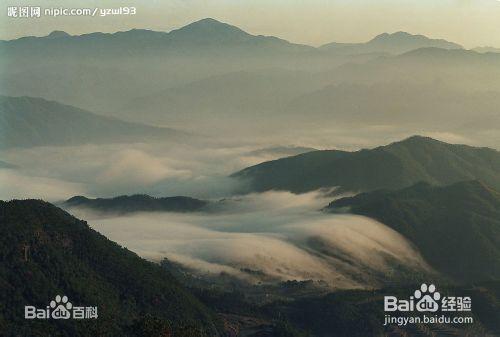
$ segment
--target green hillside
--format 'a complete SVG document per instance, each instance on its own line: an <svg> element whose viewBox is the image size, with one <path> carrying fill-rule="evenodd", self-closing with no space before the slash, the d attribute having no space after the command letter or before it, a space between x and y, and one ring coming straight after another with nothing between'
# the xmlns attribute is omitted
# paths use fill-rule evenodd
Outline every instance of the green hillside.
<svg viewBox="0 0 500 337"><path fill-rule="evenodd" d="M394 229L409 239L420 251L426 260L436 269L457 280L469 282L500 279L500 194L477 181L468 181L442 187L438 187L423 183L397 191L376 191L334 201L326 209L335 212L348 210L355 214L364 215L378 220Z"/></svg>
<svg viewBox="0 0 500 337"><path fill-rule="evenodd" d="M286 190L296 193L302 193L326 187L339 187L344 191L369 191L383 188L398 189L423 181L434 184L444 185L462 181L479 179L496 188L500 188L500 153L494 149L449 144L426 137L416 136L404 140L372 149L353 152L330 150L316 151L262 163L245 169L231 176L246 183L246 191Z"/></svg>
<svg viewBox="0 0 500 337"><path fill-rule="evenodd" d="M78 220L55 206L42 201L26 200L20 201L0 202L0 225L3 234L0 239L0 331L3 336L178 336L218 336L216 322L208 309L181 287L169 273L158 265L148 262L89 228L86 222ZM98 306L99 320L25 320L23 314L25 304L45 308L57 294L66 295L74 305Z"/></svg>

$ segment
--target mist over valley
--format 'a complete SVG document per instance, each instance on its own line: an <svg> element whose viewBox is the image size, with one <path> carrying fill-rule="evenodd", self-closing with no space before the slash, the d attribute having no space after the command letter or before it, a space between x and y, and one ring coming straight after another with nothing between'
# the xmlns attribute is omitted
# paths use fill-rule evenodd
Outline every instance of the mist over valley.
<svg viewBox="0 0 500 337"><path fill-rule="evenodd" d="M376 32L365 42L333 42L314 47L273 36L251 34L233 25L207 17L168 32L144 29L75 35L64 32L0 41L0 200L0 218L5 234L0 243L3 257L0 280L10 294L0 294L10 308L29 301L41 305L47 292L63 292L76 299L99 304L104 316L95 326L63 324L61 329L85 335L159 336L346 336L430 336L453 335L494 336L498 332L500 259L500 54L496 48L468 48L449 40L405 32ZM384 294L410 295L422 282L437 284L441 292L473 295L475 324L462 328L449 323L433 327L384 327L377 321L385 316L381 305ZM32 331L32 326L8 311L0 316L0 328L18 335ZM39 325L47 335L59 331L46 322Z"/></svg>

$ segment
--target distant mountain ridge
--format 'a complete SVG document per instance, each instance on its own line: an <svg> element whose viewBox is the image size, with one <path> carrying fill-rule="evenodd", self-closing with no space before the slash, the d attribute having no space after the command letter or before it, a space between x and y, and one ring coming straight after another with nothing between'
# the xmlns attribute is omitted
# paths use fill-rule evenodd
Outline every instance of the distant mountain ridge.
<svg viewBox="0 0 500 337"><path fill-rule="evenodd" d="M110 198L101 198L91 199L81 196L75 196L63 202L61 206L68 208L76 207L88 209L104 213L124 214L138 212L191 212L200 211L210 204L208 201L182 196L167 197L157 198L146 195L132 195L130 196L121 196Z"/></svg>
<svg viewBox="0 0 500 337"><path fill-rule="evenodd" d="M319 48L322 50L344 54L380 53L401 54L415 49L433 47L447 49L463 49L461 45L441 39L432 39L422 35L415 35L400 31L391 34L385 33L378 35L366 43L338 43L334 42L323 45Z"/></svg>
<svg viewBox="0 0 500 337"><path fill-rule="evenodd" d="M44 37L27 37L6 41L0 41L0 51L24 51L32 46L38 46L43 55L55 46L59 48L77 48L73 51L85 52L86 47L100 47L105 56L110 50L116 52L125 50L138 55L153 51L159 52L169 50L175 52L181 52L186 49L190 51L194 49L210 48L213 52L220 48L231 48L242 51L247 50L261 50L286 52L295 51L309 51L315 49L309 46L291 43L285 40L270 36L254 35L248 33L235 26L220 22L211 18L205 18L169 32L163 32L144 29L135 29L113 33L104 33L98 32L79 35L71 35L61 31L56 31Z"/></svg>
<svg viewBox="0 0 500 337"><path fill-rule="evenodd" d="M71 35L61 31L55 31L43 37L30 36L8 41L0 41L0 56L8 66L0 72L7 82L3 94L13 96L23 95L46 98L137 122L169 124L172 119L206 113L224 113L228 116L236 116L234 110L245 109L240 115L247 116L259 109L253 116L274 113L302 95L320 89L326 85L342 82L356 83L357 77L390 81L390 76L384 76L382 60L370 69L370 61L384 59L388 64L402 62L393 55L416 48L454 48L458 45L407 33L381 34L368 43L369 50L357 47L364 44L340 44L340 50L314 47L286 41L277 37L251 34L233 25L206 18L168 32L139 29L110 33L97 32L79 35ZM273 76L268 82L261 76L248 76L255 72L280 68L300 74ZM435 69L422 81L419 77L424 71L413 71L411 63L403 80L416 80L421 83L436 80ZM425 67L433 67L426 55L421 55ZM392 46L406 46L403 50L391 50ZM343 64L356 70L342 68L336 69ZM35 64L28 70L23 64ZM231 73L233 78L220 78ZM230 90L232 94L224 95L225 90ZM474 82L487 83L480 78ZM449 81L455 85L460 81ZM203 119L200 124L206 125ZM181 121L180 126L187 124Z"/></svg>
<svg viewBox="0 0 500 337"><path fill-rule="evenodd" d="M488 46L483 46L485 47L478 47L471 49L474 51L481 53L500 53L500 48Z"/></svg>
<svg viewBox="0 0 500 337"><path fill-rule="evenodd" d="M11 147L23 147L47 145L73 145L91 143L133 142L135 141L184 139L188 134L173 129L156 127L135 123L131 123L108 117L98 115L85 110L40 98L0 96L0 147L6 148Z"/></svg>
<svg viewBox="0 0 500 337"><path fill-rule="evenodd" d="M390 34L384 33L378 35L366 43L329 43L317 48L307 45L292 43L274 36L252 35L237 27L211 18L206 18L188 24L180 28L166 32L143 29L135 29L113 33L104 33L98 32L79 35L71 35L63 31L55 31L44 37L35 37L31 36L7 41L0 41L0 46L21 47L27 43L43 41L46 43L59 45L79 43L84 45L90 43L104 47L112 48L120 46L121 42L127 41L129 46L121 45L129 50L139 47L153 49L175 48L216 46L220 48L225 46L254 48L273 48L282 52L301 52L318 50L346 54L384 53L399 54L415 49L427 47L434 47L448 49L463 49L461 45L441 39L432 39L422 35L416 35L401 31Z"/></svg>
<svg viewBox="0 0 500 337"><path fill-rule="evenodd" d="M382 190L358 195L333 201L326 209L333 212L342 212L347 211L357 214L371 217L393 228L414 243L432 266L457 280L468 282L493 280L500 278L500 194L478 181L468 181L442 187L435 186L425 183L419 183L411 187L396 191Z"/></svg>
<svg viewBox="0 0 500 337"><path fill-rule="evenodd" d="M500 188L500 153L494 149L449 144L426 137L414 136L402 141L371 149L365 149L353 152L330 150L315 151L263 163L244 169L230 176L246 183L245 191L287 190L296 193L301 193L328 187L339 187L341 191L370 191L383 188L397 189L406 187L421 181L441 185L445 185L461 181L479 179L496 188Z"/></svg>
<svg viewBox="0 0 500 337"><path fill-rule="evenodd" d="M360 125L371 124L375 125L381 121L389 121L393 124L402 126L411 125L419 125L423 130L435 126L439 128L456 128L468 122L486 125L485 121L489 117L494 118L496 108L500 103L500 94L492 91L465 92L451 88L439 83L430 83L425 85L400 81L394 82L380 82L371 84L351 83L344 83L326 86L318 90L309 92L293 99L287 104L286 111L295 118L303 116L306 121L311 115L323 119L333 119L338 123L356 123Z"/></svg>
<svg viewBox="0 0 500 337"><path fill-rule="evenodd" d="M186 118L194 118L202 120L213 119L215 115L225 119L237 117L252 117L263 111L270 111L277 112L286 102L311 90L321 87L320 81L314 79L305 72L280 69L269 68L261 71L244 71L232 72L206 78L180 86L148 94L147 96L135 98L125 103L120 111L131 116L137 111L141 111L144 118L151 118L155 121L169 123L168 119L179 120Z"/></svg>
<svg viewBox="0 0 500 337"><path fill-rule="evenodd" d="M398 55L373 58L366 63L345 63L330 72L330 76L335 79L336 84L357 84L366 85L386 83L393 84L397 83L423 85L422 92L427 91L429 87L440 85L454 91L462 91L465 97L484 91L493 94L500 92L500 53L480 53L476 51L463 49L447 49L431 47L426 47L412 50ZM463 80L470 78L473 82ZM469 115L475 115L473 110ZM454 121L452 116L449 121ZM437 109L436 113L441 112Z"/></svg>

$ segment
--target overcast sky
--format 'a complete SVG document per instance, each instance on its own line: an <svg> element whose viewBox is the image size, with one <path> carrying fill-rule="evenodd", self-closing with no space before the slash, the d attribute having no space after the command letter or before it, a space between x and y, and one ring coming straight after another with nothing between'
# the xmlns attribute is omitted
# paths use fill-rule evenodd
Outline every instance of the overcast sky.
<svg viewBox="0 0 500 337"><path fill-rule="evenodd" d="M357 42L365 41L382 32L405 31L453 41L468 47L482 46L486 45L500 47L500 1L496 0L345 0L134 0L27 0L8 0L2 1L4 16L0 21L1 28L0 39L10 39L27 35L45 35L54 30L63 30L73 34L79 34L97 31L112 32L134 28L147 28L156 30L169 31L196 20L209 17L235 25L253 34L275 35L293 42L317 45L334 41L341 42ZM121 6L136 6L137 12L136 16L94 17L44 17L36 19L7 18L7 6L37 5L43 8L55 7L115 8Z"/></svg>

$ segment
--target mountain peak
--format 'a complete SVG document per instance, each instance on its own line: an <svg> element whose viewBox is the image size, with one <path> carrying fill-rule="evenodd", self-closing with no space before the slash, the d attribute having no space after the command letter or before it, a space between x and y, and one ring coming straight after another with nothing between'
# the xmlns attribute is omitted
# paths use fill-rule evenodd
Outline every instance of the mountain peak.
<svg viewBox="0 0 500 337"><path fill-rule="evenodd" d="M383 148L390 149L402 147L409 148L425 148L431 146L431 147L442 146L453 146L456 144L451 144L426 136L418 135L414 135L409 137L402 140L396 141L387 145L380 147Z"/></svg>
<svg viewBox="0 0 500 337"><path fill-rule="evenodd" d="M48 38L56 38L67 37L72 36L65 31L55 30L46 36Z"/></svg>
<svg viewBox="0 0 500 337"><path fill-rule="evenodd" d="M492 149L450 144L428 137L415 136L383 146L351 152L325 151L317 151L262 163L231 175L248 183L247 191L285 190L295 193L302 193L324 188L337 187L339 191L355 192L382 189L400 189L421 181L439 185L448 185L459 181L476 179L481 180L496 189L500 188L500 152Z"/></svg>
<svg viewBox="0 0 500 337"><path fill-rule="evenodd" d="M380 40L394 38L408 38L420 36L418 37L425 37L422 35L414 35L407 32L401 31L397 31L399 32L389 33L385 32L374 37L372 40Z"/></svg>
<svg viewBox="0 0 500 337"><path fill-rule="evenodd" d="M417 34L413 34L406 32L402 31L398 31L393 33L383 33L376 36L371 40L367 43L387 43L410 42L414 42L419 41L423 42L436 41L423 35ZM438 40L441 41L445 40Z"/></svg>
<svg viewBox="0 0 500 337"><path fill-rule="evenodd" d="M398 142L399 143L441 143L441 142L433 138L426 136L418 135L414 135L412 136L411 136Z"/></svg>
<svg viewBox="0 0 500 337"><path fill-rule="evenodd" d="M172 33L177 34L191 34L206 35L223 34L250 35L245 32L239 28L226 23L221 22L212 18L205 18L200 20L193 22L176 30L173 30Z"/></svg>
<svg viewBox="0 0 500 337"><path fill-rule="evenodd" d="M386 145L380 146L377 148L386 148L391 149L397 147L403 146L404 147L411 146L409 147L417 146L434 145L438 144L451 145L440 141L430 137L419 135L414 135L412 136L411 136L401 140L395 141Z"/></svg>
<svg viewBox="0 0 500 337"><path fill-rule="evenodd" d="M398 31L393 33L386 33L380 34L376 36L366 44L379 45L384 45L386 46L391 45L394 49L398 45L409 47L415 49L425 47L434 47L446 49L462 49L463 47L455 43L442 39L433 39L428 37L424 35L417 34L413 34L406 32L402 31Z"/></svg>
<svg viewBox="0 0 500 337"><path fill-rule="evenodd" d="M226 23L223 23L215 19L211 18L207 17L209 18L205 18L195 21L188 25L223 25Z"/></svg>

